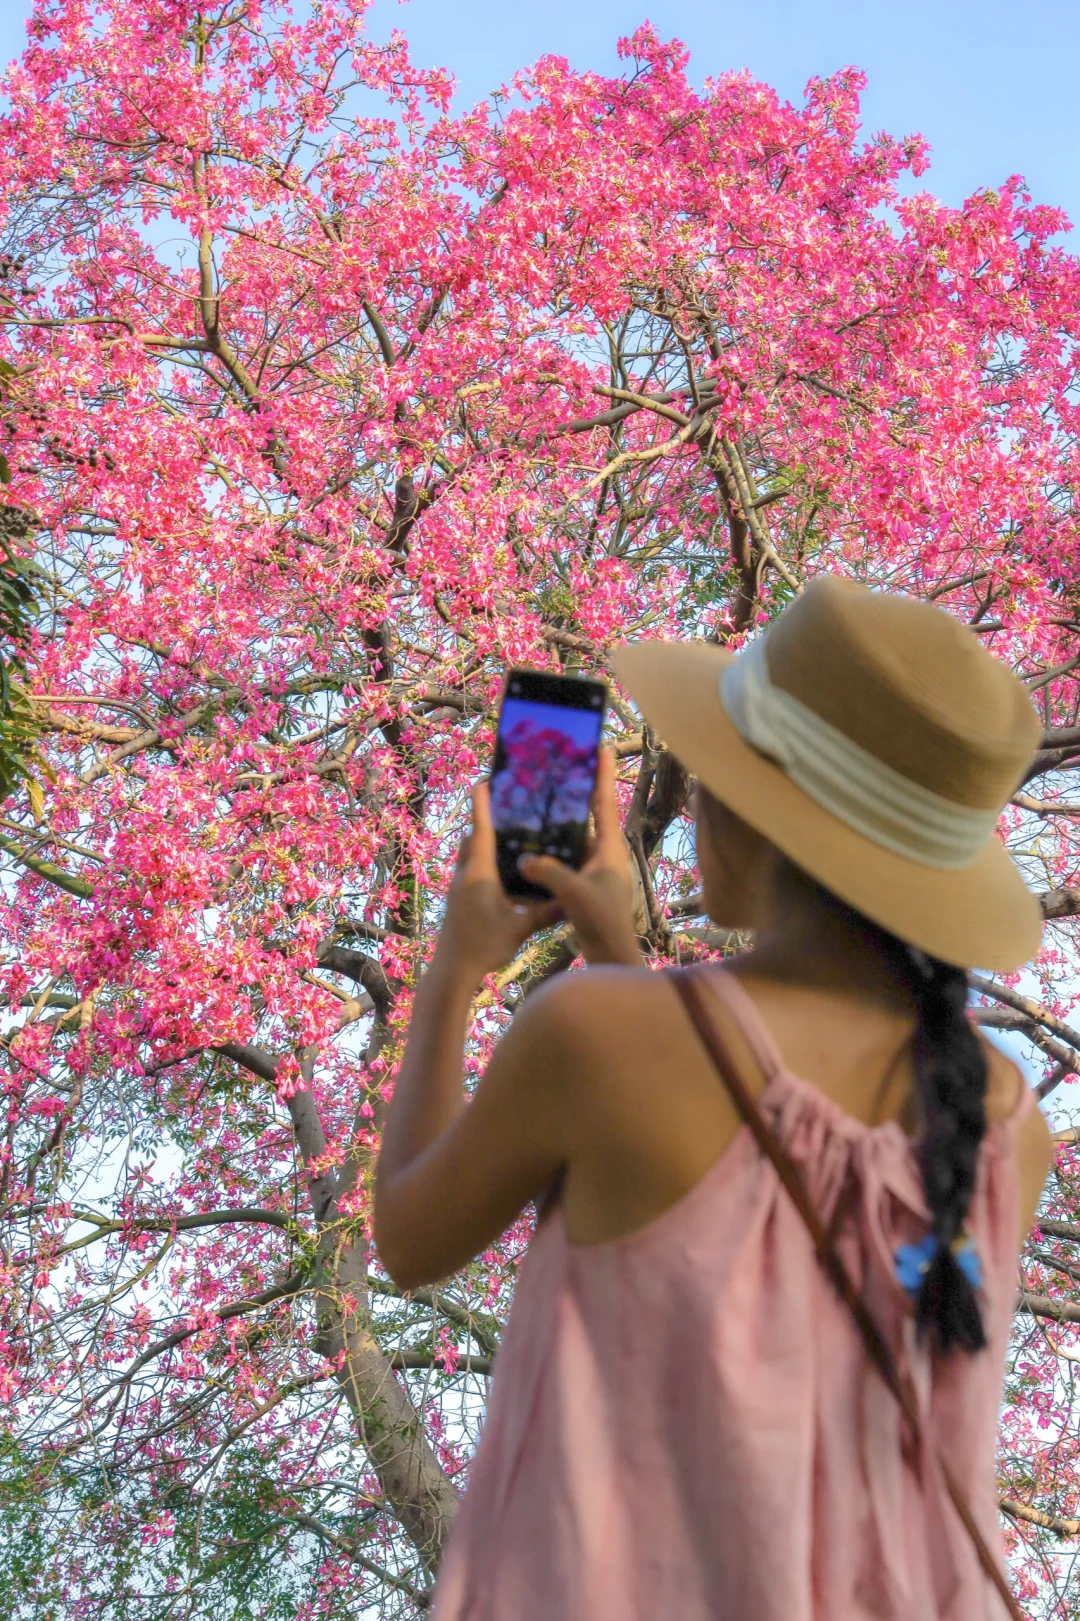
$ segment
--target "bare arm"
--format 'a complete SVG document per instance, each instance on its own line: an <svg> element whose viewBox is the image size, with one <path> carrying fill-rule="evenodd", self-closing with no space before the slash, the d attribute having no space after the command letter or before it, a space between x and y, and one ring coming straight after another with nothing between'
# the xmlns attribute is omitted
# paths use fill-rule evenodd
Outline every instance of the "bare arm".
<svg viewBox="0 0 1080 1621"><path fill-rule="evenodd" d="M418 988L405 1053L388 1116L376 1175L374 1233L382 1261L403 1288L440 1278L464 1264L495 1238L573 1156L576 1110L569 1106L577 1061L573 1020L565 1006L579 1004L557 984L529 999L500 1043L471 1103L467 1103L463 1080L463 1052L472 1000L484 977L507 961L530 933L568 914L591 961L640 961L633 932L628 867L615 804L613 764L605 755L596 800L597 841L581 874L544 860L536 876L559 895L559 902L522 907L509 900L499 882L486 785L474 794L473 833L463 846L437 951Z"/></svg>
<svg viewBox="0 0 1080 1621"><path fill-rule="evenodd" d="M445 993L447 1048L451 1038L451 1017L458 1036L458 1104L447 1124L421 1149L396 1166L384 1147L377 1174L374 1231L381 1258L398 1286L407 1288L446 1277L486 1248L549 1183L572 1155L574 1112L565 1105L573 1087L572 1062L558 1010L560 985L530 1001L500 1044L471 1101L465 1107L460 1077L460 1047L464 1029L459 988L449 987ZM403 1134L389 1141L393 1153L405 1139ZM428 1010L439 1012L434 996ZM432 1120L439 1104L433 1097Z"/></svg>

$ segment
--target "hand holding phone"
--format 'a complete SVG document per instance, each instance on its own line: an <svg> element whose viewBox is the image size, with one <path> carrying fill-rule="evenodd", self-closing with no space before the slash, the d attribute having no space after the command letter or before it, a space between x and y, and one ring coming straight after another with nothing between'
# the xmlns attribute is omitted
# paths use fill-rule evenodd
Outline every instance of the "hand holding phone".
<svg viewBox="0 0 1080 1621"><path fill-rule="evenodd" d="M641 959L634 924L628 848L622 833L616 799L614 757L598 747L608 692L603 682L516 669L509 672L499 722L491 788L491 819L495 830L498 872L510 897L554 897L574 931L582 954L591 963L639 963ZM595 809L595 839L589 839L589 805Z"/></svg>
<svg viewBox="0 0 1080 1621"><path fill-rule="evenodd" d="M581 868L586 856L589 811L596 778L607 691L603 682L514 668L509 671L497 729L495 757L491 777L491 819L495 830L498 870L506 892L513 897L549 898L549 891L524 877L518 864L524 856L548 856L575 870Z"/></svg>
<svg viewBox="0 0 1080 1621"><path fill-rule="evenodd" d="M555 900L535 901L508 895L499 874L488 782L477 783L473 796L472 832L463 841L449 894L435 961L473 984L510 961L531 934L564 920L572 926L579 950L588 962L639 965L641 959L635 932L629 850L621 830L615 790L615 771L613 755L605 749L600 755L595 797L595 838L590 840L580 872L549 856L525 857L530 873L524 876L543 894L554 893Z"/></svg>
<svg viewBox="0 0 1080 1621"><path fill-rule="evenodd" d="M446 910L432 967L437 963L470 982L470 989L487 975L507 965L531 934L561 921L561 909L555 901L522 901L506 894L498 873L495 835L491 824L489 784L480 781L472 792L472 829L462 841L452 882L447 895Z"/></svg>
<svg viewBox="0 0 1080 1621"><path fill-rule="evenodd" d="M613 754L607 749L601 750L594 798L595 834L589 843L585 861L579 872L546 855L524 858L525 876L553 895L563 917L571 925L582 957L590 964L620 964L639 967L642 959L636 931L630 850L621 828L616 795L616 774Z"/></svg>
<svg viewBox="0 0 1080 1621"><path fill-rule="evenodd" d="M572 925L581 952L590 963L641 963L634 926L628 848L622 834L616 800L614 756L598 748L607 689L601 683L511 670L498 730L492 782L478 784L474 792L472 833L462 844L436 957L475 981L507 963L530 935L564 918ZM595 839L589 839L590 801L595 809Z"/></svg>

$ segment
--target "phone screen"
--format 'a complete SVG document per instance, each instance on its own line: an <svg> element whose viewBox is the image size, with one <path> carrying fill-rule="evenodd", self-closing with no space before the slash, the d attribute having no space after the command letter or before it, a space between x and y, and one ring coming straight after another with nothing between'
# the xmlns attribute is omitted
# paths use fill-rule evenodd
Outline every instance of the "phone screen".
<svg viewBox="0 0 1080 1621"><path fill-rule="evenodd" d="M602 682L513 669L509 673L499 720L491 785L491 806L501 880L509 894L542 897L548 892L527 882L517 869L522 854L548 854L573 867L581 867L585 853L589 813L597 769L607 690Z"/></svg>

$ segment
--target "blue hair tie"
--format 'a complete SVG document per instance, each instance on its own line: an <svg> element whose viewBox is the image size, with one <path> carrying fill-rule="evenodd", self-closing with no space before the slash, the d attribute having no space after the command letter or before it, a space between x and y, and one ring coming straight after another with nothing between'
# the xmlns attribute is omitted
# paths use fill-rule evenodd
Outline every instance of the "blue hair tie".
<svg viewBox="0 0 1080 1621"><path fill-rule="evenodd" d="M932 1233L917 1243L900 1246L895 1253L896 1276L900 1284L914 1299L920 1291L924 1277L940 1247L939 1241ZM982 1268L978 1251L969 1238L961 1236L951 1246L955 1259L974 1290L982 1286Z"/></svg>

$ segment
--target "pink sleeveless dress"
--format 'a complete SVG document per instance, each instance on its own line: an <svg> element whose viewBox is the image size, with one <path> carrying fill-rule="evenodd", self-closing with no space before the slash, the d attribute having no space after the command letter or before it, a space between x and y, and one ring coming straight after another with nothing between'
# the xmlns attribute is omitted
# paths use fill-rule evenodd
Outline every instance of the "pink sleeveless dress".
<svg viewBox="0 0 1080 1621"><path fill-rule="evenodd" d="M571 1245L559 1209L541 1224L523 1264L497 1367L486 1423L437 1583L435 1621L996 1621L1005 1613L948 1498L931 1448L905 1462L898 1406L866 1356L854 1324L819 1268L804 1224L745 1127L696 1187L644 1228L605 1244ZM785 1067L747 994L733 976L711 980L765 1068L767 1083L760 1099L826 1219L844 1193L838 1247L917 1390L925 1433L949 1461L988 1545L1000 1550L994 1448L1006 1347L1016 1290L1016 1126L1033 1101L1026 1088L1015 1114L986 1132L968 1228L981 1254L987 1350L939 1359L916 1343L909 1300L895 1279L895 1249L924 1237L929 1221L909 1139L895 1122L865 1127Z"/></svg>

